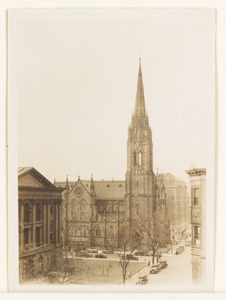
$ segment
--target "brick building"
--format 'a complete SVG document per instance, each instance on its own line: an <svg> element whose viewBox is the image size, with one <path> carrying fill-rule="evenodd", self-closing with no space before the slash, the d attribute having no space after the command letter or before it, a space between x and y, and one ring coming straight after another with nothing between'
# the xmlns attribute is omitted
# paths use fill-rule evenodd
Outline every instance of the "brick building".
<svg viewBox="0 0 226 300"><path fill-rule="evenodd" d="M206 279L205 277L206 269L206 239L205 235L206 229L206 169L201 169L195 168L190 170L186 171L190 178L190 185L191 207L191 215L192 237L191 243L192 265L192 275L194 284L198 284L205 283Z"/></svg>

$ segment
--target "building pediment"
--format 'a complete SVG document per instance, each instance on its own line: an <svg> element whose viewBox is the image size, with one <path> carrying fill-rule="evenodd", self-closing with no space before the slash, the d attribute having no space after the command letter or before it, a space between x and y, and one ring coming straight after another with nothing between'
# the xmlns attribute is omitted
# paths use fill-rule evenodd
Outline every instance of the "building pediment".
<svg viewBox="0 0 226 300"><path fill-rule="evenodd" d="M31 167L29 168L26 167L22 168L18 168L18 186L21 187L31 187L38 188L36 187L43 188L56 188L51 182L35 169L36 168Z"/></svg>

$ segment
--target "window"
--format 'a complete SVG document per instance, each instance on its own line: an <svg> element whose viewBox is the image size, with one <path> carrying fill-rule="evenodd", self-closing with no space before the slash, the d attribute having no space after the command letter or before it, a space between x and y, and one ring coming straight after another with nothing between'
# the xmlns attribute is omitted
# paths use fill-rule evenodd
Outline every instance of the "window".
<svg viewBox="0 0 226 300"><path fill-rule="evenodd" d="M24 245L28 245L29 243L29 229L27 228L25 229L24 230Z"/></svg>
<svg viewBox="0 0 226 300"><path fill-rule="evenodd" d="M134 167L135 166L136 166L137 163L136 158L136 151L134 151L133 156Z"/></svg>
<svg viewBox="0 0 226 300"><path fill-rule="evenodd" d="M194 188L193 191L193 206L199 206L200 204L200 192L199 188Z"/></svg>
<svg viewBox="0 0 226 300"><path fill-rule="evenodd" d="M99 227L97 229L96 227L95 233L96 237L100 237L101 235L101 231Z"/></svg>
<svg viewBox="0 0 226 300"><path fill-rule="evenodd" d="M136 210L136 214L139 214L139 210L140 208L139 204L136 204L135 208Z"/></svg>
<svg viewBox="0 0 226 300"><path fill-rule="evenodd" d="M117 212L118 210L118 205L113 205L113 212Z"/></svg>
<svg viewBox="0 0 226 300"><path fill-rule="evenodd" d="M196 245L200 245L200 226L194 226L193 233L193 244Z"/></svg>
<svg viewBox="0 0 226 300"><path fill-rule="evenodd" d="M139 152L139 166L143 165L142 164L142 154L143 153Z"/></svg>
<svg viewBox="0 0 226 300"><path fill-rule="evenodd" d="M35 234L36 238L36 246L40 246L41 244L41 227L36 227L36 236Z"/></svg>
<svg viewBox="0 0 226 300"><path fill-rule="evenodd" d="M36 221L42 221L42 207L40 203L39 202L36 206Z"/></svg>
<svg viewBox="0 0 226 300"><path fill-rule="evenodd" d="M50 224L50 241L53 242L54 240L54 224L52 221Z"/></svg>
<svg viewBox="0 0 226 300"><path fill-rule="evenodd" d="M99 211L102 212L104 211L104 207L101 205L99 205Z"/></svg>
<svg viewBox="0 0 226 300"><path fill-rule="evenodd" d="M107 212L110 212L108 213L112 212L112 205L107 205Z"/></svg>
<svg viewBox="0 0 226 300"><path fill-rule="evenodd" d="M30 204L28 203L26 203L24 207L24 223L28 223L32 221L32 208Z"/></svg>
<svg viewBox="0 0 226 300"><path fill-rule="evenodd" d="M54 209L52 202L50 205L50 214L53 215Z"/></svg>
<svg viewBox="0 0 226 300"><path fill-rule="evenodd" d="M81 212L80 215L80 221L83 221L81 222L85 221L86 217L86 214L83 212Z"/></svg>

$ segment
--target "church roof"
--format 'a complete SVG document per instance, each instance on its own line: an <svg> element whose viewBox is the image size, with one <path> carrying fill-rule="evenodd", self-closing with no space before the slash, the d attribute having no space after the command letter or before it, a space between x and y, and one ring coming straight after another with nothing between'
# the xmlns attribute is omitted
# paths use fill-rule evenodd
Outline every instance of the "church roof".
<svg viewBox="0 0 226 300"><path fill-rule="evenodd" d="M96 195L96 199L103 200L117 200L124 199L125 191L125 181L115 181L111 180L113 181L93 181L94 186ZM88 181L86 182L82 180L82 182L84 185L91 181Z"/></svg>
<svg viewBox="0 0 226 300"><path fill-rule="evenodd" d="M94 188L95 188L96 198L98 200L122 200L124 199L125 191L125 181L121 180L117 180L105 181L106 180L97 181L93 180ZM82 184L86 187L89 192L90 184L91 186L91 181L89 180L83 180L81 179ZM65 187L66 183L67 182L54 182L54 185L58 187ZM69 189L70 189L74 186L75 182L68 181Z"/></svg>

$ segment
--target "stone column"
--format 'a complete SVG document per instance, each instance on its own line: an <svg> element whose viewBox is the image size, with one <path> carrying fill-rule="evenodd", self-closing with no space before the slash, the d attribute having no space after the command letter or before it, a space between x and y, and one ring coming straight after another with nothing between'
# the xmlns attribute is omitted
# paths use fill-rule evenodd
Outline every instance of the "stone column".
<svg viewBox="0 0 226 300"><path fill-rule="evenodd" d="M48 202L47 207L47 244L51 243L50 242L50 205Z"/></svg>
<svg viewBox="0 0 226 300"><path fill-rule="evenodd" d="M58 227L59 241L61 241L61 236L62 222L61 218L62 218L61 208L61 204L59 202L58 208L58 212L59 210L58 215Z"/></svg>
<svg viewBox="0 0 226 300"><path fill-rule="evenodd" d="M33 227L32 228L33 232L32 237L32 244L34 248L36 245L36 205L34 202L32 208L33 216L33 220L32 218L33 223Z"/></svg>
<svg viewBox="0 0 226 300"><path fill-rule="evenodd" d="M59 221L58 208L59 206L57 202L55 205L55 215L56 213L55 218L55 226L56 230L55 235L55 242L58 243L59 233Z"/></svg>
<svg viewBox="0 0 226 300"><path fill-rule="evenodd" d="M47 206L43 201L43 244L45 245L47 242L47 235L46 237L47 231Z"/></svg>
<svg viewBox="0 0 226 300"><path fill-rule="evenodd" d="M20 206L20 218L19 233L19 252L21 252L23 250L24 246L24 203L19 204Z"/></svg>

